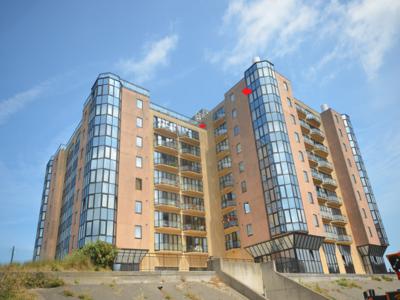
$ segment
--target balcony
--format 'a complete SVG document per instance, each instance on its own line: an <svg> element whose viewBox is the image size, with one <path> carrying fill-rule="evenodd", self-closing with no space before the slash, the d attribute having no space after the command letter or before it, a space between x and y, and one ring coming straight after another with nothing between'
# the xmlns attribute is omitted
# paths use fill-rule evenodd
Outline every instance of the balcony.
<svg viewBox="0 0 400 300"><path fill-rule="evenodd" d="M222 114L215 115L213 118L213 123L214 127L218 127L225 122L225 113L220 113Z"/></svg>
<svg viewBox="0 0 400 300"><path fill-rule="evenodd" d="M310 133L311 138L315 140L315 141L322 142L324 140L325 136L321 130L316 128L311 128Z"/></svg>
<svg viewBox="0 0 400 300"><path fill-rule="evenodd" d="M234 185L234 184L233 180L226 180L222 182L220 182L220 190L224 193L226 193L226 189L227 190L231 189Z"/></svg>
<svg viewBox="0 0 400 300"><path fill-rule="evenodd" d="M189 159L196 160L196 161L200 160L200 154L201 156L200 149L197 147L182 147L181 145L180 152L182 156L183 157Z"/></svg>
<svg viewBox="0 0 400 300"><path fill-rule="evenodd" d="M205 210L204 205L199 203L193 203L187 202L182 204L182 210L184 210L184 214L186 214L198 216L204 216Z"/></svg>
<svg viewBox="0 0 400 300"><path fill-rule="evenodd" d="M313 167L317 167L318 165L318 158L316 156L309 152L307 152L307 156L309 161L310 166Z"/></svg>
<svg viewBox="0 0 400 300"><path fill-rule="evenodd" d="M305 145L305 148L310 151L312 151L314 148L314 142L307 136L303 136L304 141Z"/></svg>
<svg viewBox="0 0 400 300"><path fill-rule="evenodd" d="M318 143L314 143L314 153L323 157L324 157L328 156L329 152L328 153L328 148L324 145Z"/></svg>
<svg viewBox="0 0 400 300"><path fill-rule="evenodd" d="M239 226L237 217L236 219L232 218L231 220L224 220L223 225L224 225L224 229L226 229Z"/></svg>
<svg viewBox="0 0 400 300"><path fill-rule="evenodd" d="M154 206L158 209L164 209L174 211L180 210L180 203L179 199L160 198L154 200Z"/></svg>
<svg viewBox="0 0 400 300"><path fill-rule="evenodd" d="M312 125L312 126L319 127L321 125L321 121L320 118L313 114L309 113L306 116L306 121Z"/></svg>
<svg viewBox="0 0 400 300"><path fill-rule="evenodd" d="M219 128L221 129L217 129L214 131L216 143L219 143L217 142L221 141L227 137L227 132L229 131L225 128Z"/></svg>
<svg viewBox="0 0 400 300"><path fill-rule="evenodd" d="M162 135L164 135L172 137L177 137L177 132L176 127L170 126L166 125L168 124L159 123L155 123L153 124L154 128L154 131L161 134Z"/></svg>
<svg viewBox="0 0 400 300"><path fill-rule="evenodd" d="M232 162L230 161L225 161L227 162L219 163L218 164L218 172L219 176L222 176L226 174L230 171L231 171L232 166Z"/></svg>
<svg viewBox="0 0 400 300"><path fill-rule="evenodd" d="M342 205L342 201L338 196L334 194L330 194L329 196L328 194L328 200L327 204L331 206L340 206Z"/></svg>
<svg viewBox="0 0 400 300"><path fill-rule="evenodd" d="M182 228L180 221L174 221L166 220L160 219L162 220L155 220L155 225L154 223L155 229L156 231L166 233L177 233L181 232Z"/></svg>
<svg viewBox="0 0 400 300"><path fill-rule="evenodd" d="M314 169L311 169L311 172L313 180L315 184L321 184L323 181L323 177L319 172Z"/></svg>
<svg viewBox="0 0 400 300"><path fill-rule="evenodd" d="M345 225L347 222L347 217L343 215L337 214L333 214L332 223L340 225Z"/></svg>
<svg viewBox="0 0 400 300"><path fill-rule="evenodd" d="M192 195L196 196L199 195L201 196L203 193L203 187L202 185L186 183L184 183L181 185L181 189L185 194Z"/></svg>
<svg viewBox="0 0 400 300"><path fill-rule="evenodd" d="M180 170L182 174L182 175L189 176L200 177L201 175L202 170L200 166L200 165L193 164L191 165L182 165L180 166Z"/></svg>
<svg viewBox="0 0 400 300"><path fill-rule="evenodd" d="M197 133L193 131L180 131L179 134L180 141L181 140L189 143L199 144L199 135L194 133Z"/></svg>
<svg viewBox="0 0 400 300"><path fill-rule="evenodd" d="M300 106L301 105L296 104L296 109L300 120L301 119L305 119L307 114L308 114L307 110L306 110Z"/></svg>
<svg viewBox="0 0 400 300"><path fill-rule="evenodd" d="M332 221L333 217L332 213L327 211L322 210L320 211L321 215L321 216L324 221L328 221L328 222Z"/></svg>
<svg viewBox="0 0 400 300"><path fill-rule="evenodd" d="M223 209L236 208L237 202L234 200L224 200L226 201L221 201L221 208Z"/></svg>
<svg viewBox="0 0 400 300"><path fill-rule="evenodd" d="M319 191L317 191L317 197L320 202L320 203L324 203L328 201L328 195L326 193Z"/></svg>
<svg viewBox="0 0 400 300"><path fill-rule="evenodd" d="M340 234L337 237L337 242L341 244L351 244L352 242L352 237L350 235Z"/></svg>
<svg viewBox="0 0 400 300"><path fill-rule="evenodd" d="M309 133L311 128L304 120L300 120L300 124L301 128L303 134L307 134Z"/></svg>
<svg viewBox="0 0 400 300"><path fill-rule="evenodd" d="M177 160L172 160L161 157L157 157L154 161L154 165L156 169L165 171L172 172L174 173L178 171L178 165Z"/></svg>
<svg viewBox="0 0 400 300"><path fill-rule="evenodd" d="M319 159L318 162L318 169L323 172L327 173L331 173L333 170L333 164L325 160Z"/></svg>
<svg viewBox="0 0 400 300"><path fill-rule="evenodd" d="M332 179L334 178L327 177L323 177L323 181L322 183L325 188L331 189L335 189L337 188L337 184L336 180Z"/></svg>
<svg viewBox="0 0 400 300"><path fill-rule="evenodd" d="M177 153L177 145L175 141L156 140L154 140L154 146L155 150L162 152L168 153L169 154L176 155Z"/></svg>
<svg viewBox="0 0 400 300"><path fill-rule="evenodd" d="M185 223L187 224L183 224L183 231L185 231L190 234L192 232L195 234L199 234L200 231L202 234L206 234L206 228L205 224ZM196 232L198 233L195 233Z"/></svg>
<svg viewBox="0 0 400 300"><path fill-rule="evenodd" d="M162 187L168 189L174 190L178 190L179 188L179 184L178 179L174 179L162 177L157 177L155 178L154 179L154 185L158 187Z"/></svg>
<svg viewBox="0 0 400 300"><path fill-rule="evenodd" d="M186 248L185 252L189 252L202 253L206 253L208 252L207 247L203 247L202 245L189 244L186 244Z"/></svg>
<svg viewBox="0 0 400 300"><path fill-rule="evenodd" d="M338 238L338 235L335 233L330 232L326 232L326 234L325 241L330 242L336 242Z"/></svg>

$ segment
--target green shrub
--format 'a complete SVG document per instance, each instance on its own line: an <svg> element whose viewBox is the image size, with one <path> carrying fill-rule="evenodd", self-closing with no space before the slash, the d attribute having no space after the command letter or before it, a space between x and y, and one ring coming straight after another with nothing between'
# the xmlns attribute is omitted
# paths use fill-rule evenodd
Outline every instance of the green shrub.
<svg viewBox="0 0 400 300"><path fill-rule="evenodd" d="M393 281L393 278L389 276L383 275L382 274L382 279L385 281Z"/></svg>
<svg viewBox="0 0 400 300"><path fill-rule="evenodd" d="M72 291L68 290L63 290L62 295L66 297L74 297L74 293Z"/></svg>
<svg viewBox="0 0 400 300"><path fill-rule="evenodd" d="M104 268L112 268L113 263L117 254L117 251L114 245L101 241L96 241L95 243L91 243L87 244L80 250L84 255L90 259L94 266Z"/></svg>

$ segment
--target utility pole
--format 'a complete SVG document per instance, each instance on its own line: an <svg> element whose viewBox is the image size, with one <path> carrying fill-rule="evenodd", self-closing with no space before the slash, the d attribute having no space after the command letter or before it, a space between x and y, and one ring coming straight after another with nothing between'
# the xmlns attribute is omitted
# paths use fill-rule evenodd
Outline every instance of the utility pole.
<svg viewBox="0 0 400 300"><path fill-rule="evenodd" d="M10 264L14 263L13 262L15 249L15 246L12 247L11 257Z"/></svg>

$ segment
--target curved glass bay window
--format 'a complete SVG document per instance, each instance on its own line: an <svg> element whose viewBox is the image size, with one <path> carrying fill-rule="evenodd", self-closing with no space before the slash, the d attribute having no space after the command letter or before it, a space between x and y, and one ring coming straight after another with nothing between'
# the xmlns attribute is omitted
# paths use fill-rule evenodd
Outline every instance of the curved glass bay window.
<svg viewBox="0 0 400 300"><path fill-rule="evenodd" d="M120 123L120 88L121 84L119 80L109 75L104 76L100 75L92 89L91 98L89 104L90 108L89 117L89 135L86 150L86 161L85 165L83 199L81 212L78 247L82 247L86 243L98 240L102 240L111 243L115 243L115 220L118 183L117 185L118 165L119 133Z"/></svg>
<svg viewBox="0 0 400 300"><path fill-rule="evenodd" d="M248 88L251 88L252 92L249 96L249 103L258 156L269 223L270 234L274 236L293 231L307 231L307 227L299 189L298 180L296 174L284 117L277 82L273 65L269 62L265 61L261 61L252 65L245 73L245 79Z"/></svg>
<svg viewBox="0 0 400 300"><path fill-rule="evenodd" d="M37 226L37 230L33 259L34 261L39 259L40 255L43 237L44 226L45 220L48 204L48 199L50 188L50 183L52 172L53 163L54 161L52 157L47 164L45 177L43 189L41 205L38 224Z"/></svg>

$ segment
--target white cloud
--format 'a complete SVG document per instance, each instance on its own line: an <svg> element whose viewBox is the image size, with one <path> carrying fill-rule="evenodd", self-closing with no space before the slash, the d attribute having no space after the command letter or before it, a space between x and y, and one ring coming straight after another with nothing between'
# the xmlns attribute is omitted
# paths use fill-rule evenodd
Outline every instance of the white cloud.
<svg viewBox="0 0 400 300"><path fill-rule="evenodd" d="M150 44L146 47L144 52L145 54L143 58L139 60L135 59L129 59L120 61L117 66L125 75L132 76L135 81L140 83L145 81L151 79L154 74L156 70L162 66L168 65L171 52L176 48L178 41L178 37L175 33L174 35L169 35L161 39Z"/></svg>
<svg viewBox="0 0 400 300"><path fill-rule="evenodd" d="M257 0L253 1L231 0L222 19L221 37L227 39L226 48L212 52L208 51L207 58L210 62L221 64L223 68L242 68L248 66L253 56L257 55L267 58L286 57L319 47L322 53L321 58L317 57L315 66L310 69L311 75L329 66L336 60L345 60L349 63L356 62L362 66L369 78L373 78L383 63L385 55L397 40L400 30L400 0L358 0L350 2L340 2L336 0L311 2L303 0Z"/></svg>
<svg viewBox="0 0 400 300"><path fill-rule="evenodd" d="M0 101L0 125L4 123L14 114L23 109L31 102L37 99L41 96L48 86L48 82L46 81L34 87L22 92L16 94L4 100Z"/></svg>

